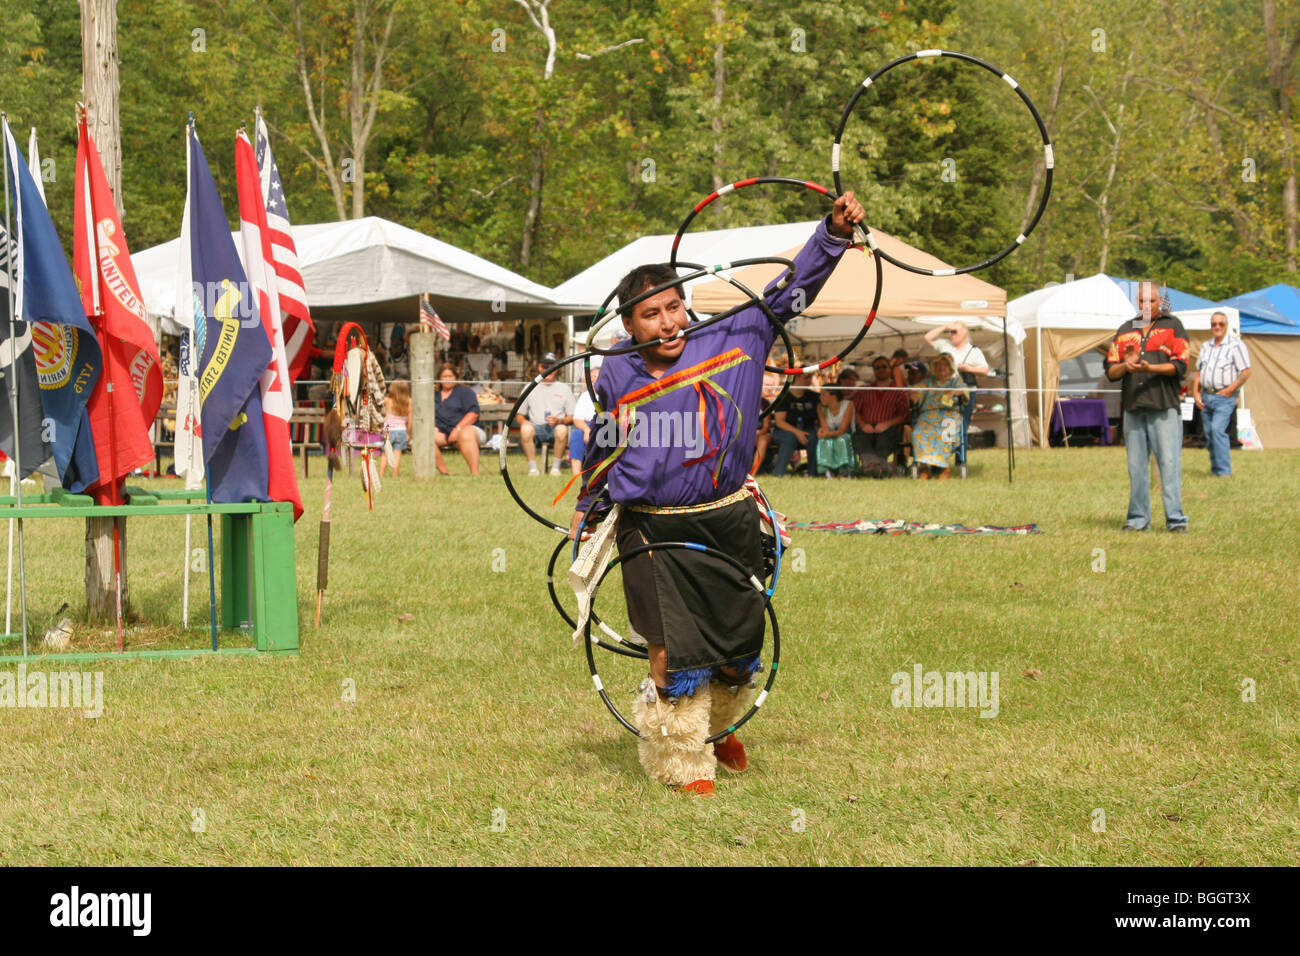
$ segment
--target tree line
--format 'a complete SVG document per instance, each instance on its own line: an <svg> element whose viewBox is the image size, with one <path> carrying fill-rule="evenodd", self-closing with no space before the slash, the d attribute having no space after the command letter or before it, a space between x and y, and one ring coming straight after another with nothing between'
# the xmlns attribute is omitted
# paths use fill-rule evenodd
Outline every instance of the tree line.
<svg viewBox="0 0 1300 956"><path fill-rule="evenodd" d="M983 274L1015 295L1045 283L1099 271L1154 278L1215 300L1275 281L1297 281L1297 180L1294 106L1300 6L1275 0L1169 0L1133 5L1114 0L882 0L866 3L825 0L462 0L117 0L124 227L135 250L176 236L184 193L184 123L191 110L228 211L236 210L232 136L260 104L267 118L295 223L378 215L392 219L553 285L638 236L672 232L699 198L731 180L780 174L831 185L830 144L845 103L871 70L909 51L934 48L968 51L1009 71L1032 97L1050 129L1056 157L1051 205L1024 249ZM873 224L956 264L983 259L1021 231L1046 183L1042 149L1027 111L994 75L947 60L926 60L897 68L861 97L844 135L843 182L863 199ZM60 227L71 217L76 102L81 88L81 32L78 0L9 0L0 50L0 101L17 133L38 127L51 208ZM826 204L807 191L767 187L714 203L693 228L718 228L822 215Z"/></svg>

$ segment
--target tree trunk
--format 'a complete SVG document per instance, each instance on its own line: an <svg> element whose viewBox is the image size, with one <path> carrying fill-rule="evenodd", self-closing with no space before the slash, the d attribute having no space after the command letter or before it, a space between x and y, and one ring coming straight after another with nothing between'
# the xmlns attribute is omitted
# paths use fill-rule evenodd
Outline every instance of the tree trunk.
<svg viewBox="0 0 1300 956"><path fill-rule="evenodd" d="M545 122L543 111L539 109L535 123L534 132L537 143L532 158L529 185L529 197L521 239L520 254L520 267L526 269L531 265L532 250L538 226L543 189L545 157L543 138L545 134Z"/></svg>
<svg viewBox="0 0 1300 956"><path fill-rule="evenodd" d="M714 49L714 84L712 101L713 115L711 124L713 139L712 178L713 188L715 192L728 182L723 175L724 148L723 143L724 124L722 113L725 94L725 45L719 40ZM725 20L725 10L722 3L718 1L713 8L714 22L720 32Z"/></svg>
<svg viewBox="0 0 1300 956"><path fill-rule="evenodd" d="M1044 186L1046 175L1046 157L1042 156L1035 164L1030 189L1020 227L1021 233L1027 227L1039 200L1040 191ZM1052 87L1045 118L1049 131L1055 130L1060 100L1064 84L1064 65L1059 63ZM1048 247L1047 234L1047 223L1040 222L1038 229L1040 233L1034 255L1034 272L1039 278L1040 283L1046 281L1045 266Z"/></svg>
<svg viewBox="0 0 1300 956"><path fill-rule="evenodd" d="M328 116L322 65L320 104L318 109L312 87L312 77L309 69L307 43L303 26L301 2L295 0L291 7L296 43L296 55L295 62L299 81L302 87L310 124L322 151L321 159L314 156L308 151L304 150L318 170L324 173L331 190L337 216L340 221L346 220L347 216L340 173L335 166L327 128Z"/></svg>
<svg viewBox="0 0 1300 956"><path fill-rule="evenodd" d="M396 13L396 7L390 7L382 34L374 40L373 51L374 61L368 77L365 66L371 5L369 0L357 0L354 10L354 35L349 102L350 129L354 164L352 190L352 218L362 218L364 214L366 161L369 141L377 112L379 94L384 85L384 69Z"/></svg>
<svg viewBox="0 0 1300 956"><path fill-rule="evenodd" d="M121 159L119 97L120 91L118 62L116 0L80 0L82 33L82 61L83 79L82 98L86 108L88 130L95 141L114 200L119 220L124 215L121 194Z"/></svg>
<svg viewBox="0 0 1300 956"><path fill-rule="evenodd" d="M1275 0L1263 0L1262 7L1263 23L1266 45L1269 82L1273 95L1274 107L1282 127L1282 165L1284 177L1282 194L1286 267L1289 272L1297 272L1297 243L1300 226L1297 205L1297 169L1296 144L1289 86L1290 73L1300 36L1292 37L1285 55L1276 19Z"/></svg>
<svg viewBox="0 0 1300 956"><path fill-rule="evenodd" d="M116 519L119 535L123 620L128 619L129 603L129 591L127 573L127 519L123 517L86 518L85 544L87 559L85 576L88 618L92 622L114 622L116 618L116 581L113 539L113 526Z"/></svg>
<svg viewBox="0 0 1300 956"><path fill-rule="evenodd" d="M1231 219L1239 240L1248 247L1258 246L1259 229L1249 214L1234 198L1238 183L1232 173L1233 164L1229 162L1222 131L1218 119L1219 104L1215 102L1206 87L1198 81L1199 74L1192 70L1183 69L1177 81L1177 88L1200 109L1207 134L1210 140L1212 154L1223 161L1215 164L1217 187L1214 198L1218 201L1210 206L1213 211L1226 212ZM1173 39L1172 49L1189 52L1195 49L1178 16L1180 8L1170 0L1163 0L1162 4Z"/></svg>
<svg viewBox="0 0 1300 956"><path fill-rule="evenodd" d="M520 250L520 268L527 268L531 265L533 248L538 230L543 191L545 160L545 105L540 105L537 111L534 129L535 147L532 158L529 187L529 199L522 232ZM547 57L543 71L543 99L546 95L545 88L553 76L557 49L556 33L550 23L548 7L550 0L516 0L526 11L530 20L547 41Z"/></svg>
<svg viewBox="0 0 1300 956"><path fill-rule="evenodd" d="M366 18L366 2L358 0L354 8L354 36L351 63L349 114L353 161L351 197L352 218L357 219L364 217L366 151L368 138L364 120L367 105L365 94L366 86L364 65Z"/></svg>
<svg viewBox="0 0 1300 956"><path fill-rule="evenodd" d="M121 193L120 93L117 38L116 0L80 0L82 23L83 101L86 107L87 127L96 144L114 200L119 221L123 216ZM91 620L116 620L116 571L113 543L114 518L87 518L85 534L86 569L85 574L87 608ZM123 615L127 611L129 595L126 556L126 519L118 518Z"/></svg>

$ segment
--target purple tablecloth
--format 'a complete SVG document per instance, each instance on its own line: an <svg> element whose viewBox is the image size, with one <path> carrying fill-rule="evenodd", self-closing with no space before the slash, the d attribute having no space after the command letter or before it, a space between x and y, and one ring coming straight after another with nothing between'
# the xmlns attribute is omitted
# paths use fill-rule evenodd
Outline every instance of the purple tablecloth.
<svg viewBox="0 0 1300 956"><path fill-rule="evenodd" d="M1100 430L1101 444L1110 445L1110 430L1105 399L1069 399L1058 401L1053 411L1051 425L1051 432L1064 431L1072 428L1095 427Z"/></svg>

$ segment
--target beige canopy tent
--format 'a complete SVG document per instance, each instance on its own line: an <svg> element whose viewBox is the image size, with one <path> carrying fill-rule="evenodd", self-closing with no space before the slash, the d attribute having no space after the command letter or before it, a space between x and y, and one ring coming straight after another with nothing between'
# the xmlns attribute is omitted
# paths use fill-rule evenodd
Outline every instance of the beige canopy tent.
<svg viewBox="0 0 1300 956"><path fill-rule="evenodd" d="M922 350L932 351L920 337L935 327L960 319L971 331L972 340L989 354L1001 357L1006 291L972 275L934 277L912 273L885 261L882 270L883 290L876 317L862 349L883 352L903 344L914 354ZM831 355L855 336L875 293L875 263L866 253L854 251L845 254L825 285L800 317L787 326L793 336L805 343L826 342ZM767 244L736 250L734 241L705 252L700 261L715 262L747 255L774 255L793 260L817 223L811 222L753 228ZM691 306L700 314L714 314L746 301L744 294L723 279L698 282L690 290ZM872 229L880 247L898 259L927 269L952 268L945 262L879 230ZM1006 326L1010 354L1003 359L1015 386L1024 382L1023 331L1014 321ZM780 264L751 266L731 274L749 289L759 290L784 270ZM1027 409L1024 391L1011 390L1012 432L1016 445L1028 445ZM1005 425L990 418L982 421L1004 434ZM782 230L765 236L763 230Z"/></svg>
<svg viewBox="0 0 1300 956"><path fill-rule="evenodd" d="M1300 337L1284 335L1245 334L1241 337L1248 348L1252 364L1252 376L1243 389L1243 402L1251 411L1255 428L1263 448L1300 448Z"/></svg>
<svg viewBox="0 0 1300 956"><path fill-rule="evenodd" d="M939 277L919 275L885 262L882 269L883 292L877 315L886 318L910 318L922 316L1003 317L1006 311L1006 291L971 275ZM869 255L846 254L807 311L810 316L863 316L875 293L875 266ZM692 291L692 305L697 312L713 314L745 301L745 295L722 279L696 286ZM894 237L873 228L880 248L896 258L922 268L941 269L951 267L937 258L921 251ZM757 291L783 271L782 265L756 265L734 272L735 279ZM791 259L803 248L801 243L774 255ZM800 224L810 233L815 223Z"/></svg>

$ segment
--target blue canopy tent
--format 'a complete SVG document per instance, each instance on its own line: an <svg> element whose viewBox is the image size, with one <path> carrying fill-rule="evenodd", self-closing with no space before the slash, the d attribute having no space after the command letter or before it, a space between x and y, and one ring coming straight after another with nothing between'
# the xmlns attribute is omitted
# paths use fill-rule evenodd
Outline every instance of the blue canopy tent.
<svg viewBox="0 0 1300 956"><path fill-rule="evenodd" d="M1162 291L1168 298L1170 311L1176 313L1216 307L1215 302L1170 287L1162 287ZM1127 295L1130 301L1136 303L1137 293L1140 280L1127 279L1107 274L1107 276Z"/></svg>
<svg viewBox="0 0 1300 956"><path fill-rule="evenodd" d="M1300 335L1300 288L1280 283L1226 300L1221 304L1237 308L1241 315L1242 334Z"/></svg>

